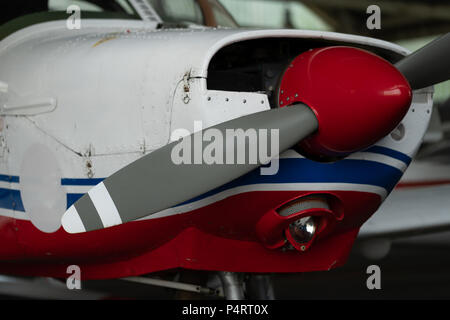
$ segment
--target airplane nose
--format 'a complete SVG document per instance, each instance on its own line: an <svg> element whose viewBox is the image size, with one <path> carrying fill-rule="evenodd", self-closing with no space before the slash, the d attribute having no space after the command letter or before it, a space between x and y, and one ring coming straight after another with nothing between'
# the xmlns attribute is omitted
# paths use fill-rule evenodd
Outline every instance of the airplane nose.
<svg viewBox="0 0 450 320"><path fill-rule="evenodd" d="M408 111L412 98L412 92L408 81L392 64L378 56L367 51L351 47L326 47L307 51L296 57L287 68L281 80L278 95L279 108L298 102L306 104L313 110L317 117L319 125L318 133L300 142L300 148L307 154L313 156L322 156L339 157L368 147L394 130Z"/></svg>

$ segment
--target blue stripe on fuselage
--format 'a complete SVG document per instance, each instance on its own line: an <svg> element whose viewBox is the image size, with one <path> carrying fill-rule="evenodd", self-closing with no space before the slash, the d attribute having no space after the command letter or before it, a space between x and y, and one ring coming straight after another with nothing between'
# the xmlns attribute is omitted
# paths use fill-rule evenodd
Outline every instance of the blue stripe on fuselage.
<svg viewBox="0 0 450 320"><path fill-rule="evenodd" d="M378 186L383 188L390 192L395 186L400 179L403 173L398 169L388 165L373 161L347 159L331 163L321 163L302 158L288 158L286 159L280 159L279 172L275 175L260 175L259 169L253 171L239 178L220 187L178 205L182 205L203 199L228 189L245 185L258 184L308 183L345 183L362 184Z"/></svg>
<svg viewBox="0 0 450 320"><path fill-rule="evenodd" d="M6 175L0 174L0 181L8 182L13 183L19 183L19 177L17 176Z"/></svg>
<svg viewBox="0 0 450 320"><path fill-rule="evenodd" d="M380 154L388 156L394 158L403 162L408 165L409 165L412 159L410 157L403 153L386 147L378 146L373 146L363 151L368 152Z"/></svg>
<svg viewBox="0 0 450 320"><path fill-rule="evenodd" d="M68 208L81 198L84 194L80 193L67 193L67 198L66 196L67 204L67 208Z"/></svg>
<svg viewBox="0 0 450 320"><path fill-rule="evenodd" d="M310 183L343 183L364 184L378 186L386 189L389 194L401 177L403 173L398 169L379 162L366 160L346 159L331 163L321 163L303 158L284 158L278 160L280 161L278 174L272 175L260 175L260 169L255 170L218 188L212 190L190 200L182 203L180 205L196 201L213 195L228 189L240 186L256 184ZM21 211L25 211L21 200L20 191L11 189L0 188L0 208ZM400 152L384 147L374 146L364 151L386 155L409 164L412 158ZM103 178L63 178L60 185L67 186L94 186L103 181ZM80 193L67 193L67 208L75 202L84 194ZM12 183L19 183L19 176L0 175L0 181L4 181Z"/></svg>
<svg viewBox="0 0 450 320"><path fill-rule="evenodd" d="M306 183L343 183L364 184L378 186L383 188L390 192L401 177L402 173L399 169L380 163L373 161L348 159L332 163L320 163L302 158L291 158L287 159L280 159L280 165L278 173L274 175L260 175L259 169L253 171L235 180L178 205L182 205L203 199L228 189L245 185L260 184ZM77 193L67 193L67 207L69 207L84 195Z"/></svg>
<svg viewBox="0 0 450 320"><path fill-rule="evenodd" d="M0 188L0 208L1 208L18 211L25 212L21 197L20 192L19 190L16 190L4 188Z"/></svg>
<svg viewBox="0 0 450 320"><path fill-rule="evenodd" d="M62 178L61 181L61 185L70 186L94 186L98 184L104 180L104 178Z"/></svg>

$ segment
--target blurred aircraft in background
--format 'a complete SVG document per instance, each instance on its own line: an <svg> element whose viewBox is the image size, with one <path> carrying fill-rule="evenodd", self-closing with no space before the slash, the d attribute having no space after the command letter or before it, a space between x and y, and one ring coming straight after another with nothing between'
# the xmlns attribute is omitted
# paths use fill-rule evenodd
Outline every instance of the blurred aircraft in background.
<svg viewBox="0 0 450 320"><path fill-rule="evenodd" d="M419 152L392 193L379 209L363 226L360 231L359 236L362 251L365 256L371 258L381 258L388 254L392 241L404 240L421 235L428 235L426 238L428 243L450 244L450 238L446 232L450 230L450 98L438 107L434 108L429 127Z"/></svg>

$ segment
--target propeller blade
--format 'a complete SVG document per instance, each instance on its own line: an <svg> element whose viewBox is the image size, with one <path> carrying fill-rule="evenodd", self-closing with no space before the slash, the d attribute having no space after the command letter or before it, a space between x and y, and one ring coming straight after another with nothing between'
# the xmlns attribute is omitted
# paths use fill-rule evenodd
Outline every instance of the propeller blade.
<svg viewBox="0 0 450 320"><path fill-rule="evenodd" d="M219 130L223 138L223 155L233 154L237 156L237 150L249 150L249 144L247 139L227 139L226 130L249 129L267 133L267 135L256 135L258 147L262 143L268 145L266 150L270 150L269 143L272 129L279 130L279 153L291 147L313 133L318 129L318 122L314 112L307 106L301 103L287 107L269 110L249 115L225 122L193 134L180 140L171 143L139 159L118 171L93 188L66 211L62 218L63 228L70 233L77 233L105 228L138 219L177 205L209 191L235 179L251 171L271 159L258 159L252 164L227 164L175 164L172 157L173 148L189 139L194 148L198 138L201 142L205 131L213 128ZM272 158L279 154L271 154Z"/></svg>
<svg viewBox="0 0 450 320"><path fill-rule="evenodd" d="M447 33L418 50L407 56L395 64L397 68L405 77L413 90L424 88L444 81L450 79L450 33Z"/></svg>

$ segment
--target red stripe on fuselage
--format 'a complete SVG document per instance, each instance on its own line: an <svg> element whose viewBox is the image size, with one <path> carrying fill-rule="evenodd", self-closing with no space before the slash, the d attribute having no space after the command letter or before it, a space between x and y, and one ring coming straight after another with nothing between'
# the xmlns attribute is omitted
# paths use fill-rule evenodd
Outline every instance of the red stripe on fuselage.
<svg viewBox="0 0 450 320"><path fill-rule="evenodd" d="M225 270L241 272L301 272L324 270L341 265L345 260L360 227L378 207L381 201L380 196L370 193L350 191L332 191L328 192L341 199L345 213L343 220L338 222L333 232L313 245L307 252L286 252L266 249L259 241L255 232L255 226L260 217L268 211L285 202L308 193L304 191L255 191L236 195L190 212L156 219L137 221L101 230L78 234L68 234L62 228L54 233L44 233L35 228L30 221L0 218L0 240L2 244L0 251L0 260L10 260L0 262L0 273L36 276L67 277L66 270L68 265L80 265L83 279L117 278L148 273L175 268L183 268L203 270Z"/></svg>
<svg viewBox="0 0 450 320"><path fill-rule="evenodd" d="M395 187L400 189L403 188L409 188L424 187L433 186L450 184L450 180L434 180L430 181L421 181L405 182L401 182Z"/></svg>

